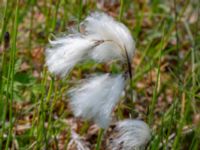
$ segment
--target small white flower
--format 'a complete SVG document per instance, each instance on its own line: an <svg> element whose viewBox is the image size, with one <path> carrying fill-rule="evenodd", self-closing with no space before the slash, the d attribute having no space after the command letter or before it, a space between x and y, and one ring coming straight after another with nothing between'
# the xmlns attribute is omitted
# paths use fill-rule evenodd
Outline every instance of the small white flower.
<svg viewBox="0 0 200 150"><path fill-rule="evenodd" d="M89 16L81 23L81 27L84 33L88 34L89 35L94 39L99 40L104 40L105 42L100 45L99 46L94 48L94 50L91 54L92 58L101 62L102 61L106 61L114 59L119 59L125 61L127 61L127 54L130 61L133 56L134 51L135 47L135 44L130 32L129 31L127 27L123 24L114 20L113 18L104 13L100 13L96 12Z"/></svg>
<svg viewBox="0 0 200 150"><path fill-rule="evenodd" d="M118 75L113 77L108 74L104 74L104 75L97 76L87 80L86 82L79 87L71 90L70 93L71 97L70 104L75 116L80 117L81 117L88 120L92 120L100 126L100 127L105 128L108 126L111 120L111 113L114 107L119 100L123 90L124 86L124 79L122 75Z"/></svg>
<svg viewBox="0 0 200 150"><path fill-rule="evenodd" d="M121 121L117 123L115 128L114 129L113 134L113 138L111 134L111 138L108 144L108 149L111 150L143 150L149 141L151 137L151 133L149 128L147 124L144 122L139 120L135 120L127 119L128 120Z"/></svg>
<svg viewBox="0 0 200 150"><path fill-rule="evenodd" d="M58 38L54 41L50 41L50 47L46 49L46 63L50 72L54 73L58 75L64 76L68 74L73 67L78 63L86 58L89 50L101 43L98 41L94 41L82 35L78 34L73 34L75 35L69 35L64 37Z"/></svg>

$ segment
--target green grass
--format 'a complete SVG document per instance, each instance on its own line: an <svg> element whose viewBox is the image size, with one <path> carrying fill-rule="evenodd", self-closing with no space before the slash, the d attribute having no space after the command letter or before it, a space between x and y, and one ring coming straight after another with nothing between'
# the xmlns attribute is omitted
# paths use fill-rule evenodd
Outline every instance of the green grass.
<svg viewBox="0 0 200 150"><path fill-rule="evenodd" d="M66 93L69 88L79 79L83 78L88 73L93 73L96 71L105 71L105 64L98 65L93 62L89 62L79 65L64 81L50 74L44 66L44 50L48 43L48 39L53 35L58 35L67 30L70 26L79 24L91 11L99 10L97 2L88 0L87 3L80 0L56 0L45 0L41 1L31 0L27 1L13 0L0 0L0 92L0 149L49 149L61 149L67 148L70 138L70 131L72 127L70 123L70 119L74 120L74 126L78 125L77 132L83 136L86 136L91 127L91 123L77 121L73 116L67 104L68 97ZM183 4L176 0L168 2L157 0L147 3L128 0L121 0L114 4L108 3L100 9L106 10L116 18L128 26L136 42L136 51L132 66L133 78L127 96L122 98L122 100L116 109L116 119L123 119L128 118L130 114L134 118L140 118L149 124L152 130L152 138L147 148L150 150L165 149L181 149L198 150L200 147L200 42L200 2L186 1ZM103 140L103 131L94 134L96 139L89 141L94 149L101 149ZM106 65L110 72L119 72L123 68L118 64L113 64L109 66ZM133 92L134 102L130 100L131 92Z"/></svg>

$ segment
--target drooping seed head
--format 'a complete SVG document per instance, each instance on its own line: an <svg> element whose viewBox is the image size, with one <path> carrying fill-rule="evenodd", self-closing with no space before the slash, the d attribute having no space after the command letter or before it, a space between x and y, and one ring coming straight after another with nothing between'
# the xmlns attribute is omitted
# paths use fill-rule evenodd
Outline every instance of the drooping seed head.
<svg viewBox="0 0 200 150"><path fill-rule="evenodd" d="M76 117L81 117L88 120L92 120L100 126L100 127L105 128L108 126L111 120L111 113L113 109L117 103L120 99L120 94L121 96L124 86L124 79L122 75L112 76L111 77L109 74L99 75L87 80L81 85L77 88L71 90L70 93L71 97L70 101L70 105Z"/></svg>
<svg viewBox="0 0 200 150"><path fill-rule="evenodd" d="M108 142L107 146L108 150L143 150L149 141L151 137L150 129L146 123L140 120L136 120L126 119L128 120L121 121L116 123L116 126L112 132L111 136L110 134L110 139Z"/></svg>

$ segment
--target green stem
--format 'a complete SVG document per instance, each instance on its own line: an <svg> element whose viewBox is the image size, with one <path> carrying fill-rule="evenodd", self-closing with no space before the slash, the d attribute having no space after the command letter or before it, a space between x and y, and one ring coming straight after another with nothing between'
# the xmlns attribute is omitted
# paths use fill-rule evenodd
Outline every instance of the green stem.
<svg viewBox="0 0 200 150"><path fill-rule="evenodd" d="M6 29L7 23L8 17L7 19L8 13L8 8L9 0L7 0L5 7L5 9L2 21L2 28L0 36L0 44L2 40Z"/></svg>
<svg viewBox="0 0 200 150"><path fill-rule="evenodd" d="M78 14L78 21L80 25L82 13L83 5L82 0L79 0L79 7L78 11L79 9Z"/></svg>
<svg viewBox="0 0 200 150"><path fill-rule="evenodd" d="M119 18L120 22L123 16L124 8L124 0L120 0L120 11Z"/></svg>
<svg viewBox="0 0 200 150"><path fill-rule="evenodd" d="M12 39L11 50L10 67L9 66L10 70L9 74L10 76L10 86L7 92L9 91L11 92L10 95L9 112L9 133L6 144L6 150L8 149L10 141L11 141L12 134L13 122L13 116L12 107L13 101L14 85L14 75L15 67L16 51L16 43L18 27L18 20L19 10L18 3L19 5L19 0L17 0L16 5L15 16L14 20L14 24L12 34Z"/></svg>
<svg viewBox="0 0 200 150"><path fill-rule="evenodd" d="M54 31L56 27L57 17L60 4L60 0L58 0L56 4L55 11L55 12L52 23L51 32L53 32Z"/></svg>
<svg viewBox="0 0 200 150"><path fill-rule="evenodd" d="M102 128L101 128L98 133L97 142L95 150L100 150L102 141L103 133L104 133L104 129Z"/></svg>
<svg viewBox="0 0 200 150"><path fill-rule="evenodd" d="M133 90L132 83L132 77L133 79L132 72L131 61L130 61L127 50L125 49L126 56L127 60L128 70L130 81L130 88L131 100L131 104L133 100L133 95L132 88Z"/></svg>

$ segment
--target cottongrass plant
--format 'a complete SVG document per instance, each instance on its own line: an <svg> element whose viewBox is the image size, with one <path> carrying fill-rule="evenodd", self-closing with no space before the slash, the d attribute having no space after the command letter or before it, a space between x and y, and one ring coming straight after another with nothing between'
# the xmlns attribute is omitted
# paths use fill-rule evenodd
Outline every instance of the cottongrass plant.
<svg viewBox="0 0 200 150"><path fill-rule="evenodd" d="M52 41L50 39L50 46L46 50L46 64L48 67L49 71L57 75L66 76L75 65L87 59L93 59L99 62L103 62L113 60L119 60L124 63L128 62L130 66L130 61L134 54L135 44L129 31L126 26L121 23L116 21L111 17L103 13L95 12L89 16L81 23L80 28L80 32L76 31L71 34L56 38ZM110 120L110 115L114 107L117 103L123 90L124 86L124 79L122 75L114 77L109 76L111 75L106 74L99 77L95 77L89 80L86 84L79 88L71 90L71 98L70 103L73 111L75 115L87 119L95 121L99 126L105 128L109 125Z"/></svg>
<svg viewBox="0 0 200 150"><path fill-rule="evenodd" d="M100 13L96 12L87 17L81 24L81 29L83 33L85 33L90 36L94 39L98 41L104 41L103 43L96 47L94 47L94 49L91 54L92 58L101 62L103 61L107 61L115 59L119 59L124 62L126 62L128 57L129 61L132 59L134 53L135 45L134 41L127 27L123 24L114 20L113 18L103 13Z"/></svg>
<svg viewBox="0 0 200 150"><path fill-rule="evenodd" d="M80 32L76 31L71 34L55 38L52 42L50 39L50 46L46 50L46 64L50 72L63 77L68 75L75 65L87 59L92 59L100 63L109 61L118 60L123 64L127 64L127 69L124 74L116 75L104 74L87 79L80 85L76 88L70 89L69 94L71 97L69 103L73 112L76 117L81 117L84 119L93 121L103 129L107 129L112 119L111 114L115 106L119 101L125 85L125 76L128 69L130 79L132 78L131 67L131 60L133 56L135 48L135 44L130 32L126 26L104 13L95 12L88 16L84 21L80 23ZM131 120L119 123L118 127L120 135L114 142L113 146L122 143L126 150L139 147L149 139L149 130L145 123L138 121L129 121ZM97 143L96 149L99 149L100 143ZM101 133L98 135L102 135L102 131ZM97 138L101 140L101 137Z"/></svg>
<svg viewBox="0 0 200 150"><path fill-rule="evenodd" d="M70 93L71 97L70 104L75 116L84 118L85 119L90 120L94 120L94 122L98 124L101 128L107 128L111 120L111 119L110 115L113 109L119 100L119 98L122 93L124 86L124 78L122 75L112 76L109 74L105 74L97 76L91 78L87 80L79 87L71 90Z"/></svg>
<svg viewBox="0 0 200 150"><path fill-rule="evenodd" d="M68 144L67 149L68 150L75 150L73 149L80 150L90 150L90 149L87 144L82 138L81 136L80 138L80 134L79 136L75 131L71 130L71 139Z"/></svg>
<svg viewBox="0 0 200 150"><path fill-rule="evenodd" d="M116 123L116 127L114 128L112 132L113 132L109 138L111 140L108 140L107 147L108 150L144 150L151 137L151 133L149 128L147 124L144 122L140 120L134 120L128 119L126 120L120 121Z"/></svg>
<svg viewBox="0 0 200 150"><path fill-rule="evenodd" d="M52 42L50 39L50 46L46 50L46 64L51 72L57 75L62 75L63 77L68 74L71 69L78 63L86 59L86 58L90 58L102 62L117 59L123 62L130 61L134 54L135 44L129 31L126 26L121 23L116 21L111 17L104 13L100 13L96 12L89 16L81 23L80 28L80 34L78 31L74 31L74 33L61 37L55 38Z"/></svg>
<svg viewBox="0 0 200 150"><path fill-rule="evenodd" d="M50 45L51 45L46 51L46 63L48 67L49 71L55 74L63 76L67 75L76 64L82 61L87 57L88 51L89 51L100 44L102 42L89 39L88 40L88 36L86 36L79 34L72 34L63 37L57 38L53 41L50 41Z"/></svg>

